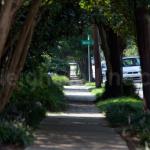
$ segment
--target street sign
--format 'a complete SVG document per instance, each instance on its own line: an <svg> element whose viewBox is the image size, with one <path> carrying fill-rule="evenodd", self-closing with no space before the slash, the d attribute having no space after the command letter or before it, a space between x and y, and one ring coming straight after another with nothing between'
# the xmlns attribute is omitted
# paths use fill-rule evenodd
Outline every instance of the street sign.
<svg viewBox="0 0 150 150"><path fill-rule="evenodd" d="M90 46L93 45L94 45L94 41L91 39L89 34L88 33L87 40L81 40L82 45L87 45L88 47L88 70L89 82L91 82L91 73L90 70L91 72L90 64L91 66L90 52Z"/></svg>
<svg viewBox="0 0 150 150"><path fill-rule="evenodd" d="M94 43L94 41L92 40L83 40L81 41L82 45L93 45Z"/></svg>

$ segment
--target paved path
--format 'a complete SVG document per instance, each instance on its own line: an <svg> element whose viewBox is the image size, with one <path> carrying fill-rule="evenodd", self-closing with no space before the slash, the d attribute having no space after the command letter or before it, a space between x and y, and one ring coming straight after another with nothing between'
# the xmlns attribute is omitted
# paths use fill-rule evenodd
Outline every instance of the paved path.
<svg viewBox="0 0 150 150"><path fill-rule="evenodd" d="M82 102L80 101L85 102L93 102L95 100L95 96L90 93L89 90L90 88L85 86L79 85L73 85L71 86L65 86L64 89L65 94L67 97L67 98L70 102L74 101L77 102L79 101Z"/></svg>
<svg viewBox="0 0 150 150"><path fill-rule="evenodd" d="M104 118L103 114L100 114L97 109L93 103L95 97L89 93L87 87L81 86L69 86L65 88L65 94L69 101L69 107L67 111L61 114L57 113L49 113L46 118L41 124L40 129L36 133L36 139L34 144L30 147L26 148L26 150L128 150L126 144L115 131L111 128L109 128L107 123Z"/></svg>

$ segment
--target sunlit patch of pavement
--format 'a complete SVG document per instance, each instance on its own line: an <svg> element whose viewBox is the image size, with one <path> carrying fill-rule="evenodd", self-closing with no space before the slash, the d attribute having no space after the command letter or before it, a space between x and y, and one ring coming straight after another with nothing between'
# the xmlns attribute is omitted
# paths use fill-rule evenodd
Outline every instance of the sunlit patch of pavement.
<svg viewBox="0 0 150 150"><path fill-rule="evenodd" d="M89 89L92 87L84 86L72 85L74 86L65 86L64 89L64 93L67 99L71 101L95 101L96 98L95 95L91 94L89 91Z"/></svg>
<svg viewBox="0 0 150 150"><path fill-rule="evenodd" d="M103 118L106 116L104 114L98 113L47 113L47 116L52 117L60 117L62 118L65 117L63 118L68 117L83 118Z"/></svg>

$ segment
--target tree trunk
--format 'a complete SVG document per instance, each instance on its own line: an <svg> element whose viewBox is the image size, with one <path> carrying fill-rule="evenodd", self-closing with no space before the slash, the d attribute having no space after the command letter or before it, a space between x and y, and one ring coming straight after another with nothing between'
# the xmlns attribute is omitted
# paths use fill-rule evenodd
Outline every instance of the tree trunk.
<svg viewBox="0 0 150 150"><path fill-rule="evenodd" d="M120 49L121 47L119 46L121 41L119 36L115 33L114 32L112 29L108 29L107 33L108 37L108 42L110 54L110 61L111 67L112 69L110 73L108 70L109 86L108 84L109 92L110 90L112 96L114 97L121 96L123 94L122 77L122 63L121 65L122 60L121 56L122 49Z"/></svg>
<svg viewBox="0 0 150 150"><path fill-rule="evenodd" d="M101 40L102 46L101 44L104 55L106 63L107 69L107 70L111 71L112 69L110 61L110 52L107 40L106 30L105 32L104 27L102 24L98 24L98 27Z"/></svg>
<svg viewBox="0 0 150 150"><path fill-rule="evenodd" d="M16 12L19 8L21 6L22 0L5 0L4 3L5 4L1 7L0 18L0 61L3 53L3 52L5 44L6 43L9 32L10 31L14 16L16 13Z"/></svg>
<svg viewBox="0 0 150 150"><path fill-rule="evenodd" d="M142 75L143 81L143 89L144 97L145 109L146 111L150 111L150 14L148 8L140 8L136 10L136 21L137 33L138 45L139 51L141 62Z"/></svg>
<svg viewBox="0 0 150 150"><path fill-rule="evenodd" d="M99 24L99 30L102 42L102 50L103 50L106 61L107 68L106 79L106 90L104 96L105 97L115 97L120 96L123 94L122 81L122 77L121 60L121 56L122 47L121 47L119 42L121 42L120 37L119 37L115 34L113 30L108 27L105 26L105 30L104 27L102 24Z"/></svg>
<svg viewBox="0 0 150 150"><path fill-rule="evenodd" d="M94 24L93 27L93 32L94 46L93 48L94 54L95 70L95 80L96 86L97 88L101 87L102 80L102 76L101 63L100 58L99 43L99 38L98 29L96 24Z"/></svg>
<svg viewBox="0 0 150 150"><path fill-rule="evenodd" d="M87 81L88 79L88 58L86 57L84 58L78 62L80 70L81 75L81 79L82 78Z"/></svg>
<svg viewBox="0 0 150 150"><path fill-rule="evenodd" d="M28 50L31 40L34 27L34 25L39 8L41 4L41 0L33 0L30 10L27 16L27 18L20 33L20 35L13 54L12 53L11 62L9 65L6 76L7 76L7 79L2 90L0 94L0 99L1 103L0 110L1 112L2 110L8 102L16 85L16 81L18 80L19 76L25 62L25 61L27 54Z"/></svg>

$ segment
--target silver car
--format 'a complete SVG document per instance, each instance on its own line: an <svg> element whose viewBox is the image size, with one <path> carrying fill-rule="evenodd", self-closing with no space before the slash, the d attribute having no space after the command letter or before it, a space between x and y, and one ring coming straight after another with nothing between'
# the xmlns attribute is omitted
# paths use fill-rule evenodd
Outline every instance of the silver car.
<svg viewBox="0 0 150 150"><path fill-rule="evenodd" d="M138 56L134 56L130 57L123 57L122 60L122 64L123 78L125 79L129 79L135 81L141 81L141 71L140 60ZM107 69L106 62L104 61L102 61L101 66L102 66L102 70L103 80L106 81L106 73Z"/></svg>
<svg viewBox="0 0 150 150"><path fill-rule="evenodd" d="M128 79L130 79L134 81L141 81L141 71L140 60L138 56L135 56L131 57L124 57L122 62L123 66L123 78Z"/></svg>

